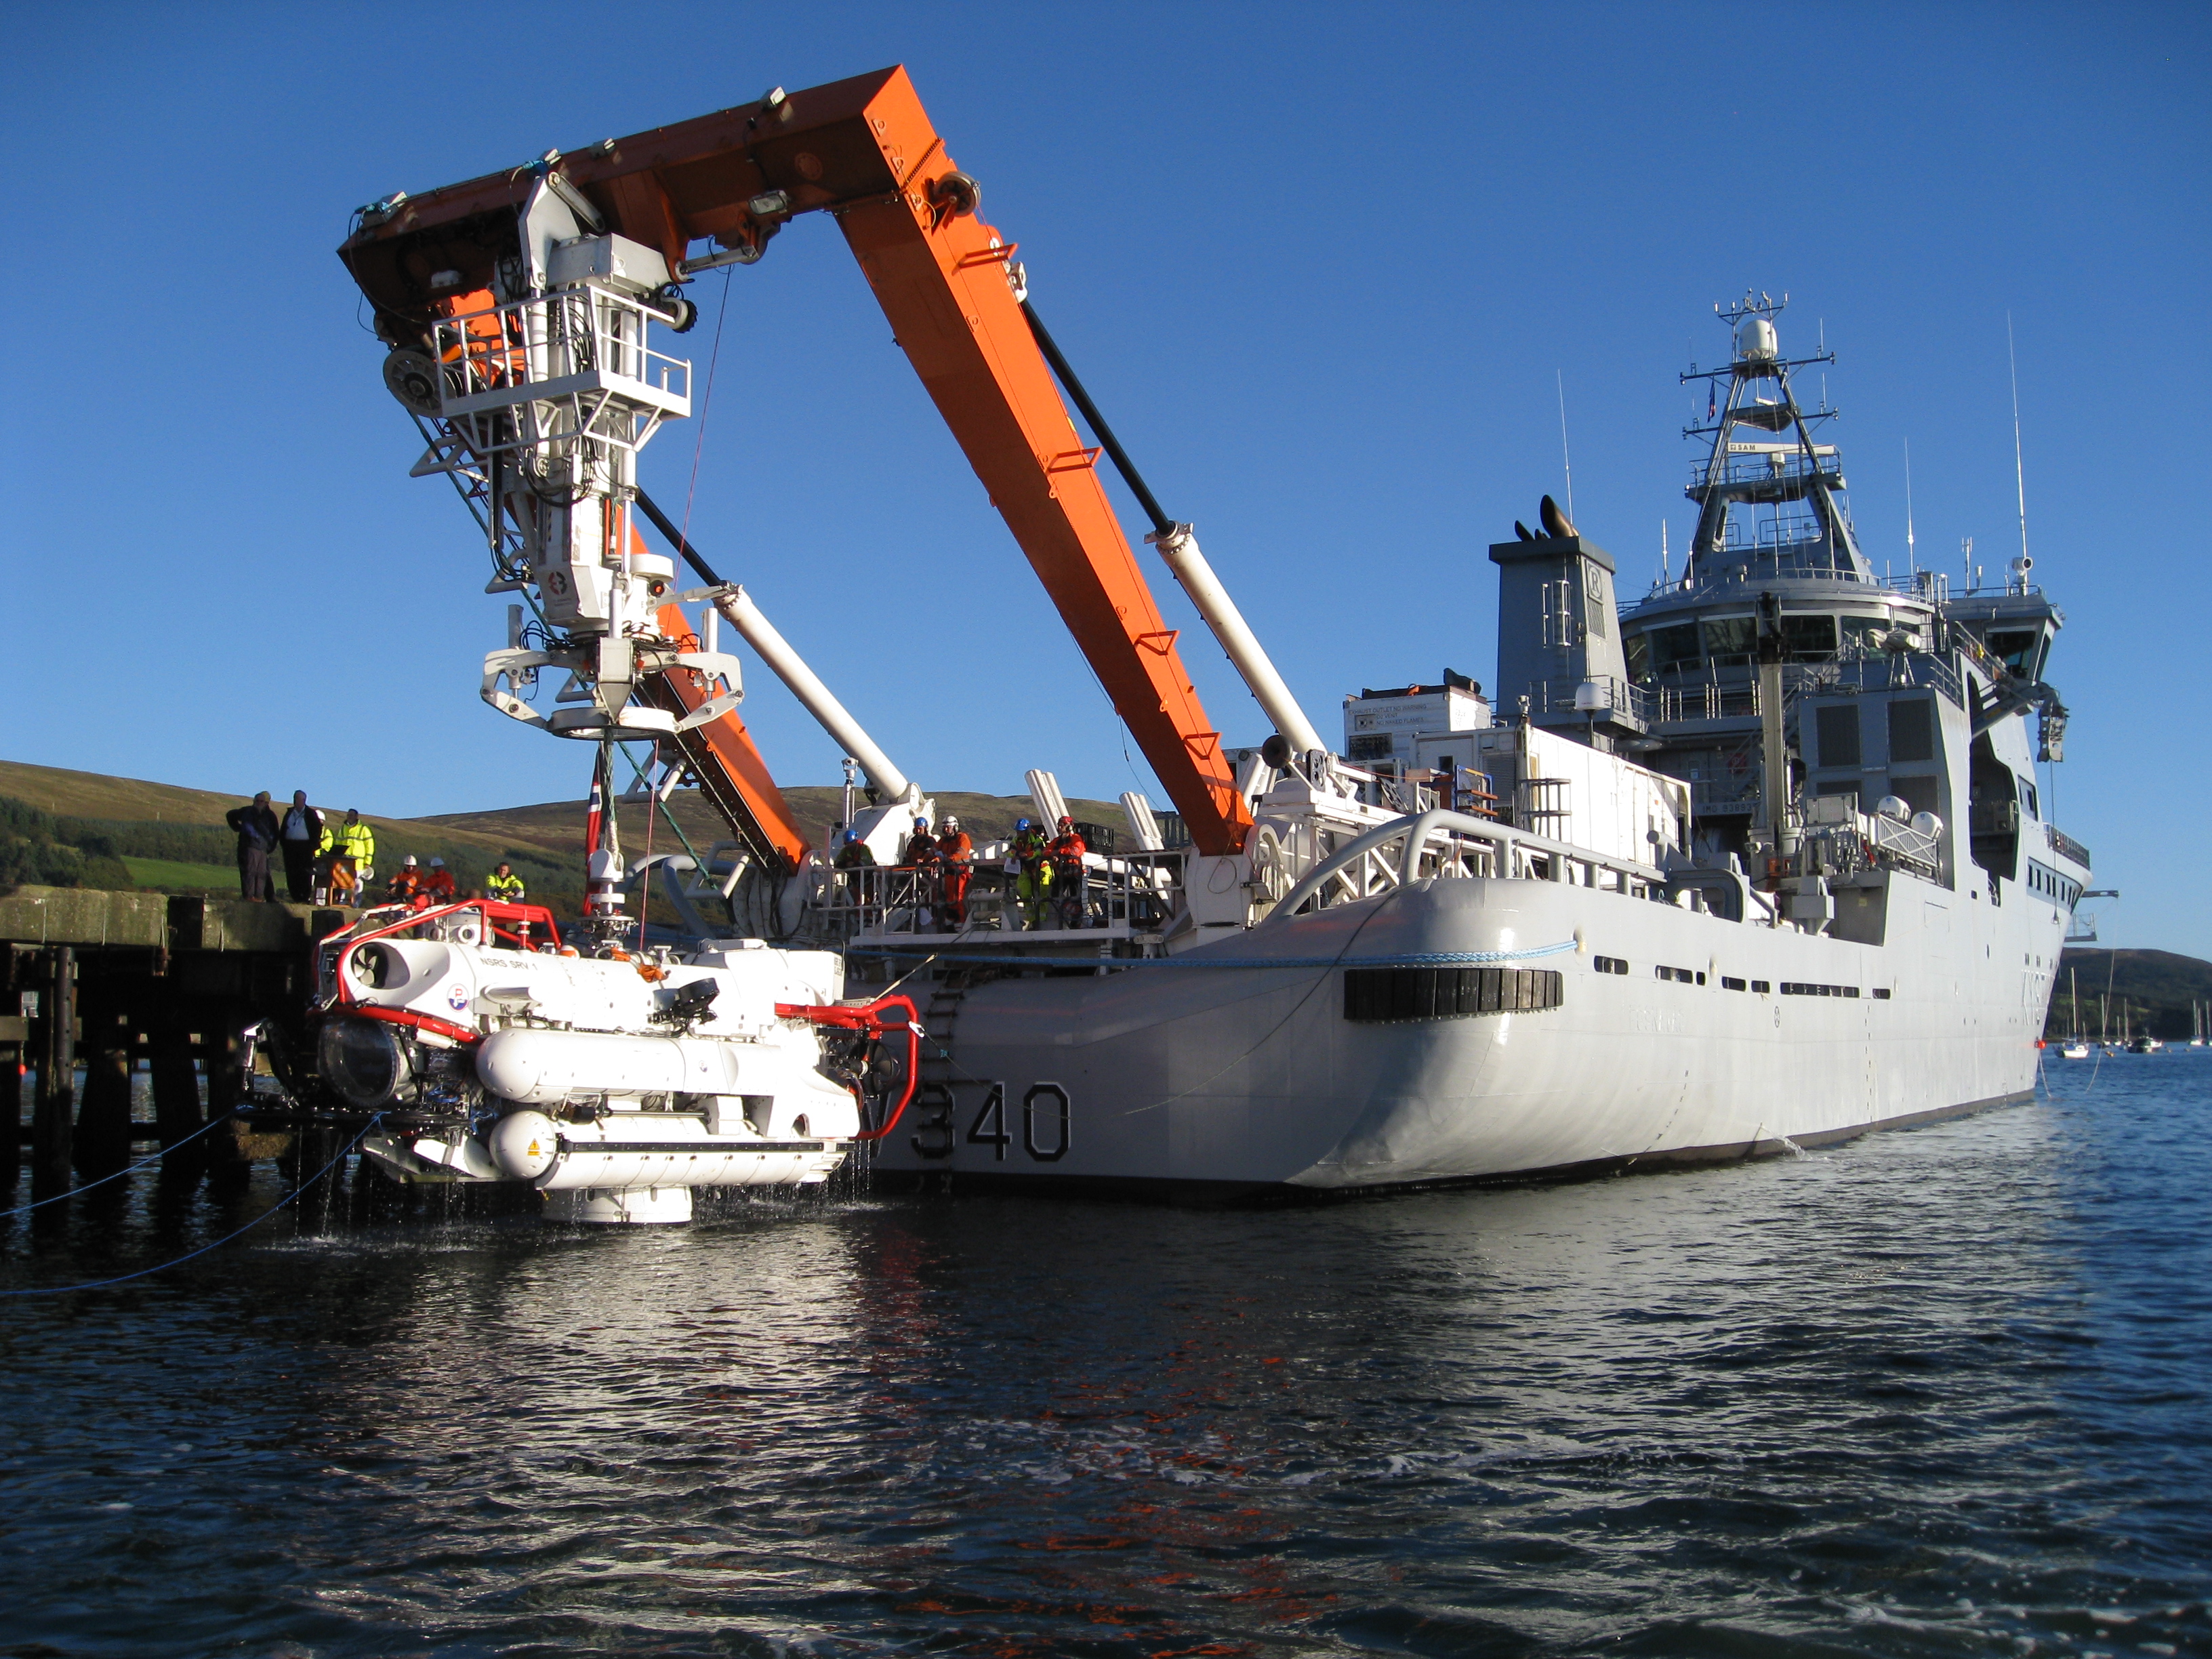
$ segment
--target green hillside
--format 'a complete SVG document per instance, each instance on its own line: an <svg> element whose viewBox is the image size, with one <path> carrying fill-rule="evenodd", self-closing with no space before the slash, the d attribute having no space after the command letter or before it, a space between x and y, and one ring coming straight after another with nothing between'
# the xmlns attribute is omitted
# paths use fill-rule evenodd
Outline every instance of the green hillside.
<svg viewBox="0 0 2212 1659"><path fill-rule="evenodd" d="M225 823L226 812L251 800L252 790L227 793L21 763L0 762L0 891L23 884L222 894L236 892L235 836ZM442 856L464 892L480 886L495 862L508 861L529 884L532 897L566 915L579 912L582 900L581 849L587 803L579 800L410 819L363 814L376 833L376 867L386 875L409 854L423 862ZM1010 836L1017 818L1034 812L1028 797L945 793L934 797L939 813L955 812L978 843ZM842 799L839 788L809 787L787 790L787 797L811 844L825 846ZM696 793L679 792L668 805L684 836L702 853L732 833ZM635 858L647 846L647 813L642 803L616 804L624 854ZM1072 799L1069 811L1081 820L1117 829L1125 823L1119 804ZM663 817L650 827L654 850L680 847ZM338 820L354 802L316 804L327 817ZM290 791L270 786L281 811Z"/></svg>
<svg viewBox="0 0 2212 1659"><path fill-rule="evenodd" d="M235 837L223 820L228 811L251 801L251 791L230 794L18 763L0 762L0 887L30 882L187 893L236 891ZM388 872L406 856L444 858L463 890L479 886L495 862L508 860L548 902L580 907L581 863L568 848L553 849L530 838L365 812L376 836L376 867ZM318 804L327 817L341 818L349 805ZM289 795L272 789L281 805Z"/></svg>
<svg viewBox="0 0 2212 1659"><path fill-rule="evenodd" d="M2191 1036L2190 1002L2212 1002L2212 962L2160 951L2076 948L2063 951L2046 1029L2047 1036L2067 1035L2072 1021L2069 1006L2069 971L2079 993L2081 1030L2093 1039L2100 1034L2100 999L2109 998L2109 1030L2118 1040L2124 999L2135 1030L2142 1032L2148 1015L2150 1034L2165 1040Z"/></svg>

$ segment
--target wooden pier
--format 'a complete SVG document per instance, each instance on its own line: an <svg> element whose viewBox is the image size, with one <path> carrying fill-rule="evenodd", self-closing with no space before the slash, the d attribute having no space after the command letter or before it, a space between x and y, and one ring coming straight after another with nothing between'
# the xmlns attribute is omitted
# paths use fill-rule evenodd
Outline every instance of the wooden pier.
<svg viewBox="0 0 2212 1659"><path fill-rule="evenodd" d="M309 990L313 942L344 924L349 914L339 909L125 891L21 886L0 897L0 942L7 946L0 994L0 1064L25 1066L36 1077L31 1122L0 1135L0 1186L17 1179L27 1139L34 1188L55 1189L121 1168L146 1130L132 1121L131 1077L143 1064L149 1071L155 1118L151 1136L166 1151L240 1102L241 1032L262 1017L296 1018ZM217 1133L194 1146L232 1160L277 1150ZM80 1101L74 1077L79 1064L86 1074Z"/></svg>

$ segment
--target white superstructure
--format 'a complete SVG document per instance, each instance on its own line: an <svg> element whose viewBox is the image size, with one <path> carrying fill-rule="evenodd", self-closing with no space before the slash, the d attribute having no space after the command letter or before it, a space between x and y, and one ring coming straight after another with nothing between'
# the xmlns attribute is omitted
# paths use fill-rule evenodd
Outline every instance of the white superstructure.
<svg viewBox="0 0 2212 1659"><path fill-rule="evenodd" d="M1272 749L1251 779L1255 829L1237 859L1094 859L1094 932L930 936L927 948L974 967L939 977L928 1011L924 1082L906 1128L872 1151L878 1170L916 1179L1228 1196L1275 1189L1368 1188L1745 1158L2024 1097L2031 1091L2054 970L2089 872L2087 851L2043 817L2036 765L2058 759L2066 713L2042 673L2061 617L2018 568L2001 592L1879 580L1855 544L1838 459L1793 397L1768 302L1728 313L1738 350L1716 387L1712 451L1689 488L1703 514L1688 572L1621 613L1610 558L1546 501L1545 529L1492 547L1502 587L1497 717L1463 678L1346 699L1346 759ZM882 914L850 937L854 973L905 974L921 952ZM1071 945L1118 934L1096 967Z"/></svg>

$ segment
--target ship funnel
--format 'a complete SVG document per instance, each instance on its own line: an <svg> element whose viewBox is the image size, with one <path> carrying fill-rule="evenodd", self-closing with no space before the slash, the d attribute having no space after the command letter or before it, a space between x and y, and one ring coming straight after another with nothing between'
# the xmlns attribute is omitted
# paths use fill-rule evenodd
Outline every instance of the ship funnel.
<svg viewBox="0 0 2212 1659"><path fill-rule="evenodd" d="M1735 335L1735 344L1739 361L1759 363L1771 362L1778 357L1778 338L1772 322L1765 316L1754 315L1744 319L1738 325Z"/></svg>

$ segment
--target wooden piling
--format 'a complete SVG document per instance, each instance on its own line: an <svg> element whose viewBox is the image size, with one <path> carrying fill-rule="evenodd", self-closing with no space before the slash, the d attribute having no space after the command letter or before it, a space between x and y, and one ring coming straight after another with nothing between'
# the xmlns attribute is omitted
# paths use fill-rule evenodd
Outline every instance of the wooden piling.
<svg viewBox="0 0 2212 1659"><path fill-rule="evenodd" d="M155 1030L149 1067L157 1134L164 1153L174 1153L179 1144L204 1125L198 1078L191 1053L191 1033L185 1027L181 1012L172 1011ZM204 1151L196 1143L184 1150L189 1155Z"/></svg>
<svg viewBox="0 0 2212 1659"><path fill-rule="evenodd" d="M90 1181L119 1170L130 1161L132 1108L131 1098L132 1054L118 1016L102 1006L88 1023L90 1041L82 1045L82 1059L86 1074L76 1119L71 1159L81 1177Z"/></svg>
<svg viewBox="0 0 2212 1659"><path fill-rule="evenodd" d="M76 1045L76 965L74 948L69 945L52 945L41 951L44 971L34 1042L38 1074L33 1100L33 1164L34 1185L59 1190L70 1185L74 1124Z"/></svg>
<svg viewBox="0 0 2212 1659"><path fill-rule="evenodd" d="M21 1081L27 1069L30 1048L28 1023L22 1014L24 994L33 987L28 968L36 960L32 952L11 945L0 956L0 1087L6 1091L5 1113L0 1119L0 1192L10 1191L21 1174L23 1134Z"/></svg>

